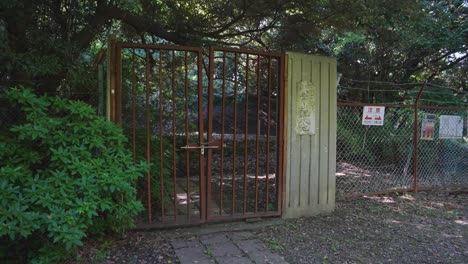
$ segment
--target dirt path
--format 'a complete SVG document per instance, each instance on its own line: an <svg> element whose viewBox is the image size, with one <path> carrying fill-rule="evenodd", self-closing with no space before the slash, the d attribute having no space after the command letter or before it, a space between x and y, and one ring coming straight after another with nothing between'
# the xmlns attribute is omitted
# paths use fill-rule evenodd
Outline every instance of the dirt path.
<svg viewBox="0 0 468 264"><path fill-rule="evenodd" d="M245 227L255 234L256 239L260 239L272 250L290 263L468 263L468 194L442 191L413 194L375 196L337 201L337 208L333 214L290 220L276 220L275 224L252 229L247 223ZM180 263L170 242L176 234L179 240L203 239L203 235L196 234L190 229L179 229L175 231L131 232L118 239L108 240L106 247L96 246L82 250L79 262L93 263ZM212 228L210 225L198 228L204 230Z"/></svg>
<svg viewBox="0 0 468 264"><path fill-rule="evenodd" d="M350 200L338 201L336 211L330 215L303 219L287 220L284 225L265 228L255 232L290 263L468 263L468 195L437 191L439 192L421 192L417 194L374 196Z"/></svg>

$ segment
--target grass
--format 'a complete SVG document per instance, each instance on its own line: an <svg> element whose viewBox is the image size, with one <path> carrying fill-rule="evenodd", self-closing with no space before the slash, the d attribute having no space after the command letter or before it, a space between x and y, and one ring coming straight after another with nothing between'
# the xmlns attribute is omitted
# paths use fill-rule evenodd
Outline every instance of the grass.
<svg viewBox="0 0 468 264"><path fill-rule="evenodd" d="M269 248L273 250L278 251L284 250L284 248L280 243L280 242L275 239L268 239L267 242Z"/></svg>

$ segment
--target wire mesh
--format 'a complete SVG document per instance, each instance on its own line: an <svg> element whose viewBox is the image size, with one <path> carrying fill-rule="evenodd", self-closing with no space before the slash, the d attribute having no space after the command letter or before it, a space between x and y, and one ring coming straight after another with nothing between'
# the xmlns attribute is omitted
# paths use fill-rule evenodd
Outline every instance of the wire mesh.
<svg viewBox="0 0 468 264"><path fill-rule="evenodd" d="M395 189L407 189L412 187L413 171L413 134L414 110L410 108L385 108L385 121L383 126L362 126L362 107L354 106L338 106L337 117L337 166L336 174L337 196L343 196L353 194L369 193Z"/></svg>
<svg viewBox="0 0 468 264"><path fill-rule="evenodd" d="M362 116L363 106L338 105L337 118L337 172L336 176L337 196L347 196L355 194L361 194L413 188L414 158L414 108L389 107L385 109L385 121L383 126L362 126ZM418 165L417 181L418 187L428 188L468 184L468 110L453 110L449 108L431 109L422 107L418 112ZM424 117L428 114L432 115L434 122L431 128L431 136L424 134L425 140L421 139L423 122ZM449 132L455 135L442 135Z"/></svg>
<svg viewBox="0 0 468 264"><path fill-rule="evenodd" d="M468 125L468 110L464 110L436 109L419 109L418 116L420 116L419 128L425 115L432 114L435 118L433 140L419 140L418 153L418 187L435 187L457 185L468 184L468 133L467 129Z"/></svg>

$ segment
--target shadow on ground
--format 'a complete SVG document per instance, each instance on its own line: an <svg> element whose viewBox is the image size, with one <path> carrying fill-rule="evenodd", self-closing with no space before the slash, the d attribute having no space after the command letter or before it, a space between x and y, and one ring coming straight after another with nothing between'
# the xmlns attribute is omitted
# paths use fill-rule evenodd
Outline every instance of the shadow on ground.
<svg viewBox="0 0 468 264"><path fill-rule="evenodd" d="M282 256L288 263L465 263L468 258L468 195L465 190L460 192L439 191L371 196L337 201L337 207L334 213L315 217L287 220L265 220L259 223L235 223L219 225L211 225L193 228L144 232L130 232L119 238L108 238L105 247L91 243L80 252L76 259L89 263L179 263L177 256L186 249L174 242L187 241L197 241L197 246L205 246L204 254L211 255L217 253L209 248L210 244L204 242L210 234L227 234L228 238L246 230L254 236L250 238L264 243L275 255ZM244 251L239 256L247 256ZM231 237L231 241L237 242Z"/></svg>

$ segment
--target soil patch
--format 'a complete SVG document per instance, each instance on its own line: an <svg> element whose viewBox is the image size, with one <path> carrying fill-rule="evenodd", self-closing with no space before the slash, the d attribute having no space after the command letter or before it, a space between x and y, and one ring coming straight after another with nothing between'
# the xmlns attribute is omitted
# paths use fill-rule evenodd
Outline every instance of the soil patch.
<svg viewBox="0 0 468 264"><path fill-rule="evenodd" d="M337 201L337 207L334 213L328 215L290 220L286 220L283 225L273 226L259 230L255 233L269 244L271 248L284 257L289 263L465 263L468 259L468 195L464 192L435 191L426 192L372 196Z"/></svg>
<svg viewBox="0 0 468 264"><path fill-rule="evenodd" d="M468 258L468 190L462 191L437 191L402 194L378 195L359 198L338 200L336 209L332 214L313 217L278 221L276 225L269 225L252 230L256 239L260 239L274 252L282 256L290 263L465 263ZM170 241L176 238L182 240L202 239L203 235L194 233L188 229L144 232L129 232L122 237L109 239L106 245L89 243L82 250L79 257L80 263L179 263ZM202 227L202 230L209 229L210 225Z"/></svg>

